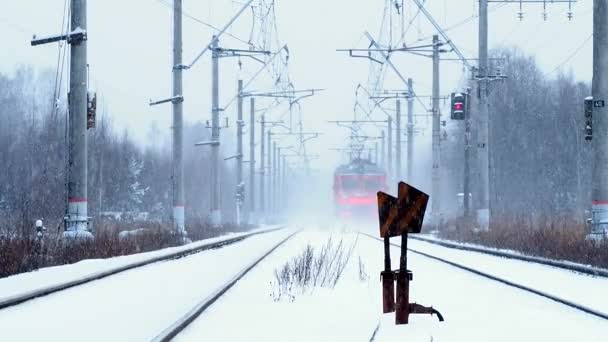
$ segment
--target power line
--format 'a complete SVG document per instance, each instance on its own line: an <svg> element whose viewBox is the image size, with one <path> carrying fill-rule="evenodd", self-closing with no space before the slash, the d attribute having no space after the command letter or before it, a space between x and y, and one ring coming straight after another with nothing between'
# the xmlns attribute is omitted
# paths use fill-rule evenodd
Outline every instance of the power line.
<svg viewBox="0 0 608 342"><path fill-rule="evenodd" d="M182 11L182 15L187 18L192 20L202 25L212 29L219 32L221 29L198 18L191 14L183 10ZM245 44L249 45L251 43L240 38L239 37L228 32L225 32L224 34L233 38ZM172 3L171 3L167 0L155 0L158 2L167 7L172 9Z"/></svg>
<svg viewBox="0 0 608 342"><path fill-rule="evenodd" d="M567 57L564 61L559 64L550 72L545 75L549 75L560 69L563 66L572 60L589 42L593 36L592 32L583 42L583 43L578 46L574 51L574 52Z"/></svg>
<svg viewBox="0 0 608 342"><path fill-rule="evenodd" d="M464 25L470 22L478 19L478 15L479 14L475 13L470 16L443 29L444 32L448 32L459 27ZM501 8L509 4L507 3L502 3L496 5L488 10L488 13L490 13ZM427 40L432 38L432 34L427 36L423 37L416 40L416 42Z"/></svg>

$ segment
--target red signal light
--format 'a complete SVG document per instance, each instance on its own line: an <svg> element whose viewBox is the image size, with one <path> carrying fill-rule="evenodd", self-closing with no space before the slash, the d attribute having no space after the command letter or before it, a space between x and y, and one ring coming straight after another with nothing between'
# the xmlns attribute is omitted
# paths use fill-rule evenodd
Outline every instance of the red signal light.
<svg viewBox="0 0 608 342"><path fill-rule="evenodd" d="M454 106L454 110L460 111L463 110L463 103L455 103Z"/></svg>

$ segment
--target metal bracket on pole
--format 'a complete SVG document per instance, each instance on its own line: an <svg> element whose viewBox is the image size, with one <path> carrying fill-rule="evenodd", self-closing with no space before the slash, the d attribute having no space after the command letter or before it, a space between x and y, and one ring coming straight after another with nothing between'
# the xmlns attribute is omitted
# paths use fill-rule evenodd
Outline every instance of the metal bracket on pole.
<svg viewBox="0 0 608 342"><path fill-rule="evenodd" d="M220 144L220 142L218 141L207 141L205 142L201 142L195 143L195 146L219 146Z"/></svg>
<svg viewBox="0 0 608 342"><path fill-rule="evenodd" d="M184 97L181 95L177 96L176 96L166 99L155 101L150 100L149 105L149 106L153 106L170 102L173 103L179 103L184 101Z"/></svg>
<svg viewBox="0 0 608 342"><path fill-rule="evenodd" d="M34 35L31 41L31 46L35 46L62 41L66 41L70 44L78 44L83 41L87 41L87 32L79 27L78 27L71 32L67 34L38 38Z"/></svg>
<svg viewBox="0 0 608 342"><path fill-rule="evenodd" d="M234 155L229 157L224 158L224 162L225 161L238 158L244 156L241 154L236 154L238 155Z"/></svg>

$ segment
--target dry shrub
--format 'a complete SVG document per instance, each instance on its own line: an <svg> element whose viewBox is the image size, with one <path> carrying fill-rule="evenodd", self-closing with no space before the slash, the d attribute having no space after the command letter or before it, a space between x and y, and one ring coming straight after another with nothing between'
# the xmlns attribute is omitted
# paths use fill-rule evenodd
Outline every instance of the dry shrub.
<svg viewBox="0 0 608 342"><path fill-rule="evenodd" d="M81 241L77 243L70 243L62 240L59 233L48 233L43 240L43 245L39 245L33 233L24 237L16 234L12 236L0 235L0 278L35 270L39 268L73 263L87 259L101 259L152 251L183 244L183 238L167 227L172 225L155 222L124 223L113 221L109 222L102 222L95 227L95 238L90 241ZM245 231L254 228L251 226L238 227L232 224L226 224L219 228L214 228L206 224L191 224L187 226L190 240L195 241L223 235L229 232ZM125 230L137 230L137 234L132 234L125 238L119 238L119 232Z"/></svg>
<svg viewBox="0 0 608 342"><path fill-rule="evenodd" d="M369 280L369 275L366 270L364 262L362 260L361 256L359 256L359 279L361 282L365 282Z"/></svg>
<svg viewBox="0 0 608 342"><path fill-rule="evenodd" d="M295 300L296 295L310 291L317 287L334 288L340 279L342 274L350 259L351 255L356 243L347 248L342 239L336 244L331 236L326 243L318 250L312 247L310 244L306 246L303 252L284 264L280 269L276 269L274 273L275 279L271 283L272 290L271 295L275 301L279 301L285 298L290 301Z"/></svg>
<svg viewBox="0 0 608 342"><path fill-rule="evenodd" d="M29 238L24 239L13 237L0 237L0 278L6 277L13 274L24 272L32 270L35 266L29 256L34 254L34 247L35 241Z"/></svg>
<svg viewBox="0 0 608 342"><path fill-rule="evenodd" d="M206 223L198 222L190 222L187 224L188 236L192 241L197 241L210 238L219 236L227 233L236 232L243 232L250 231L256 227L253 225L243 224L240 226L232 223L228 223L224 224L219 228L214 227Z"/></svg>
<svg viewBox="0 0 608 342"><path fill-rule="evenodd" d="M588 230L584 225L568 219L547 219L534 222L523 218L502 218L493 222L489 231L475 231L470 229L471 223L463 220L454 221L449 224L456 229L440 231L440 237L461 242L467 242L495 248L514 250L525 254L559 260L564 260L601 267L608 268L608 242L604 241L598 244L585 240Z"/></svg>

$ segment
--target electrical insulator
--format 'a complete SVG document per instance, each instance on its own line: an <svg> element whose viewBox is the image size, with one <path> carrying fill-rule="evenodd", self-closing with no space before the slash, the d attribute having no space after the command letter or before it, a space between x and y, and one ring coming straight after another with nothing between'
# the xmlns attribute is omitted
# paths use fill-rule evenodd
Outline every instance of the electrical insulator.
<svg viewBox="0 0 608 342"><path fill-rule="evenodd" d="M592 131L593 133L592 126L593 104L593 97L589 96L589 97L585 98L584 103L585 126L585 140L587 141L591 141L592 139Z"/></svg>

